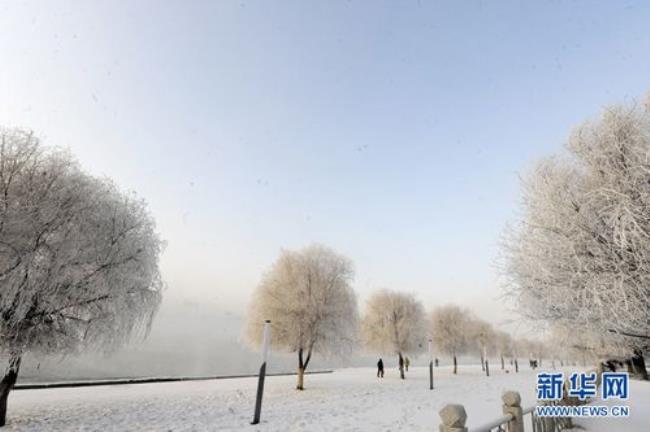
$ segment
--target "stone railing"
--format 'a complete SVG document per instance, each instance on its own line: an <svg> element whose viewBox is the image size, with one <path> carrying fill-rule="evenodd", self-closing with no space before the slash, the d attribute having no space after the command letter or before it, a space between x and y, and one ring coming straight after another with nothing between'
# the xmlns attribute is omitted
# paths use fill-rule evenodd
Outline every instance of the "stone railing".
<svg viewBox="0 0 650 432"><path fill-rule="evenodd" d="M530 426L530 431L537 432L556 432L573 428L572 419L568 417L538 417L536 411L536 406L522 408L520 394L515 391L506 391L502 396L502 406L503 416L480 426L469 429L466 427L467 415L463 405L457 404L449 404L442 408L439 412L442 421L439 427L439 432L525 432L524 423ZM588 404L590 400L582 400L572 397L564 396L560 401L540 401L539 405L565 405L574 406ZM595 369L588 371L588 373L596 373L597 380L596 387L601 386L603 370L602 365ZM565 379L563 394L569 395L569 381Z"/></svg>
<svg viewBox="0 0 650 432"><path fill-rule="evenodd" d="M439 412L442 421L439 427L439 432L525 432L524 421L528 415L531 420L525 422L530 425L530 429L534 432L555 432L564 430L571 427L570 419L547 417L538 417L535 412L535 405L527 408L522 408L520 393L513 391L507 391L502 396L502 404L503 416L482 425L468 429L466 425L467 419L467 415L464 406L459 404L449 404L442 408Z"/></svg>

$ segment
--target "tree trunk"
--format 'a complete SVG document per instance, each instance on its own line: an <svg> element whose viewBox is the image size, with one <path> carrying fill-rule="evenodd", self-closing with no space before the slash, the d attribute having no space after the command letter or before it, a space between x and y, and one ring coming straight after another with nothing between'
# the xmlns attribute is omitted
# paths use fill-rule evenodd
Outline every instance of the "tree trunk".
<svg viewBox="0 0 650 432"><path fill-rule="evenodd" d="M299 367L297 373L297 384L296 389L299 390L304 390L304 375L305 369L301 367Z"/></svg>
<svg viewBox="0 0 650 432"><path fill-rule="evenodd" d="M6 371L4 376L0 384L0 427L6 425L6 414L8 397L16 382L18 376L21 360L21 356L17 355L12 355L9 362L9 366Z"/></svg>
<svg viewBox="0 0 650 432"><path fill-rule="evenodd" d="M485 368L486 376L490 377L489 370L489 363L487 357L485 360Z"/></svg>
<svg viewBox="0 0 650 432"><path fill-rule="evenodd" d="M639 377L643 380L649 380L648 372L647 371L643 354L642 350L635 350L634 355L631 359L630 362L635 372L639 374Z"/></svg>
<svg viewBox="0 0 650 432"><path fill-rule="evenodd" d="M453 357L453 374L457 374L457 359L455 354Z"/></svg>
<svg viewBox="0 0 650 432"><path fill-rule="evenodd" d="M404 368L404 360L402 355L400 351L398 354L399 365L400 377L401 379L405 379Z"/></svg>
<svg viewBox="0 0 650 432"><path fill-rule="evenodd" d="M517 359L514 360L515 372L517 373L519 372L518 361Z"/></svg>
<svg viewBox="0 0 650 432"><path fill-rule="evenodd" d="M481 363L482 371L485 371L485 360L483 355L482 353L480 357Z"/></svg>
<svg viewBox="0 0 650 432"><path fill-rule="evenodd" d="M503 371L505 366L504 362L504 358L502 354L500 357L501 364L501 368Z"/></svg>
<svg viewBox="0 0 650 432"><path fill-rule="evenodd" d="M309 362L311 358L311 347L308 351L306 357L303 362L303 350L302 348L298 350L298 357L299 363L298 361L297 380L297 384L296 389L301 391L304 390L304 374Z"/></svg>

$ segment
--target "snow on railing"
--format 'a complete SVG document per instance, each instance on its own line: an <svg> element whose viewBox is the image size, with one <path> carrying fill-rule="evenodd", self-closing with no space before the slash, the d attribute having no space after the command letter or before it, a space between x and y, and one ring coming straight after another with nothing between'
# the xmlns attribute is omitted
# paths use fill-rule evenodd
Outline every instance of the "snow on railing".
<svg viewBox="0 0 650 432"><path fill-rule="evenodd" d="M524 432L524 417L530 415L530 423L532 432L555 432L563 430L568 426L565 421L566 419L547 417L540 418L536 414L536 406L531 406L524 409L521 408L521 398L519 393L514 391L506 391L502 397L504 415L485 424L469 429L469 432ZM439 428L440 432L468 432L468 428L465 426L467 419L467 415L463 405L455 404L448 404L439 412L442 422Z"/></svg>
<svg viewBox="0 0 650 432"><path fill-rule="evenodd" d="M469 429L469 432L509 432L508 426L516 417L512 414L508 414L485 424ZM548 426L543 425L540 419L535 414L535 405L522 409L522 416L526 424L525 417L530 414L530 422L533 432L554 432L559 429L555 426L551 426L551 422L547 422Z"/></svg>
<svg viewBox="0 0 650 432"><path fill-rule="evenodd" d="M508 414L490 422L480 426L470 429L470 432L489 432L494 430L497 431L505 431L504 426L515 418L510 414Z"/></svg>

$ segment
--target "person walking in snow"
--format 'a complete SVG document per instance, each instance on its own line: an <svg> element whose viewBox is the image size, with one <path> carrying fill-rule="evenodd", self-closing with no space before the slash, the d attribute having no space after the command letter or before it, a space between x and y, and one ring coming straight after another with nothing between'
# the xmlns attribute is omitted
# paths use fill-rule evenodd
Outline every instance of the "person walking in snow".
<svg viewBox="0 0 650 432"><path fill-rule="evenodd" d="M377 364L378 369L377 373L377 377L379 378L383 378L384 376L384 366L383 361L380 357L379 360Z"/></svg>
<svg viewBox="0 0 650 432"><path fill-rule="evenodd" d="M405 357L404 366L405 364L405 369L408 373L410 362L410 361L408 357Z"/></svg>

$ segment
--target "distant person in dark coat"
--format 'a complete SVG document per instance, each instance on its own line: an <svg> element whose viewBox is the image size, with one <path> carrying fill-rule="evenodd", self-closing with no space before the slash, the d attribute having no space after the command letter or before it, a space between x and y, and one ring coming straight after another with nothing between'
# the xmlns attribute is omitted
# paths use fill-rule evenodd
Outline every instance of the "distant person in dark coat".
<svg viewBox="0 0 650 432"><path fill-rule="evenodd" d="M377 373L377 377L382 378L384 377L384 366L383 361L380 357L379 360L377 364L378 369Z"/></svg>

